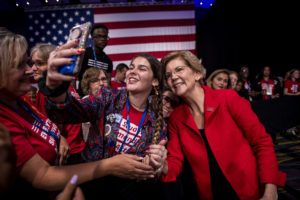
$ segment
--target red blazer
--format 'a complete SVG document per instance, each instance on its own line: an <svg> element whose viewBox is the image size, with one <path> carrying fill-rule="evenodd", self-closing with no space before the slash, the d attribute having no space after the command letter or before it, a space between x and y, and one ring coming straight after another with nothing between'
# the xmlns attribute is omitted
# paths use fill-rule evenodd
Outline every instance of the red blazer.
<svg viewBox="0 0 300 200"><path fill-rule="evenodd" d="M271 137L266 132L263 126L259 121L256 115L252 110L248 101L238 95L235 91L230 89L224 90L213 90L203 85L205 94L204 111L205 122L204 126L207 139L213 153L223 173L237 194L241 199L258 199L263 193L263 183L272 183L281 186L285 184L286 178L286 174L279 171L276 155ZM201 199L213 199L211 186L209 166L205 144L191 113L187 105L183 103L171 113L168 126L169 132L169 141L167 145L168 155L167 159L169 170L168 174L161 177L164 182L174 181L180 173L182 169L182 165L185 157L188 161L192 169L194 178L197 185L198 194Z"/></svg>

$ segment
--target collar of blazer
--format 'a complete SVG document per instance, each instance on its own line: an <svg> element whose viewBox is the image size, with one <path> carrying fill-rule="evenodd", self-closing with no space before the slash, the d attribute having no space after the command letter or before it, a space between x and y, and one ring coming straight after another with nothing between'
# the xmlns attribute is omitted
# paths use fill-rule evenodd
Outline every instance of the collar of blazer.
<svg viewBox="0 0 300 200"><path fill-rule="evenodd" d="M217 110L220 104L222 98L220 96L219 98L220 93L219 91L210 89L209 87L205 86L203 86L205 95L204 105L205 113L204 111L205 122L205 126L209 123L211 118ZM187 104L183 103L182 107L182 111L184 112L181 112L182 116L182 122L192 129L196 132L198 133L199 132L196 124L191 113Z"/></svg>

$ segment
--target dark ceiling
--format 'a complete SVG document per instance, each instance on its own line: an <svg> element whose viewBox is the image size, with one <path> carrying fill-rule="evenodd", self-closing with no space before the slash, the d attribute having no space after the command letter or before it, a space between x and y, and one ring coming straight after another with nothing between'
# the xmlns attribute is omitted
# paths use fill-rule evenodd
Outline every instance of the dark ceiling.
<svg viewBox="0 0 300 200"><path fill-rule="evenodd" d="M10 11L18 9L25 9L23 10L29 9L33 9L46 6L58 6L62 5L63 6L67 5L84 4L108 3L112 3L131 2L174 2L174 0L1 0L0 3L0 11ZM194 2L191 0L184 0L184 2ZM178 0L178 2L182 2L180 1Z"/></svg>

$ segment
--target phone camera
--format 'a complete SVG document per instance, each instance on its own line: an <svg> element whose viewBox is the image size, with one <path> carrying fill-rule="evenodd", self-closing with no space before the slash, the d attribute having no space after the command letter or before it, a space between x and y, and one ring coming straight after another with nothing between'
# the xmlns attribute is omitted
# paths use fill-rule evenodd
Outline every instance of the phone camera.
<svg viewBox="0 0 300 200"><path fill-rule="evenodd" d="M81 37L82 32L80 28L76 28L72 30L70 35L70 39L73 40Z"/></svg>

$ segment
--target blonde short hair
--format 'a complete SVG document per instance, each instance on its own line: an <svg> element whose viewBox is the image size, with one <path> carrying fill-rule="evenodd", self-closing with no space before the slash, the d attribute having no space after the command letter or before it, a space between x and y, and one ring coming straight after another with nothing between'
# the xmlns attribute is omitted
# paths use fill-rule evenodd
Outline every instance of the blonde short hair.
<svg viewBox="0 0 300 200"><path fill-rule="evenodd" d="M22 63L25 55L27 51L28 45L26 39L21 35L13 33L6 29L7 28L0 27L0 81L0 88L6 87L8 80L9 76L9 72L12 70L16 70Z"/></svg>
<svg viewBox="0 0 300 200"><path fill-rule="evenodd" d="M197 58L194 54L189 51L174 51L176 52L172 52L164 56L161 62L162 62L163 68L163 73L165 76L166 68L167 64L172 60L179 58L183 60L187 66L191 68L193 71L198 72L202 75L202 79L200 79L201 84L206 75L206 70L202 63L202 60Z"/></svg>

